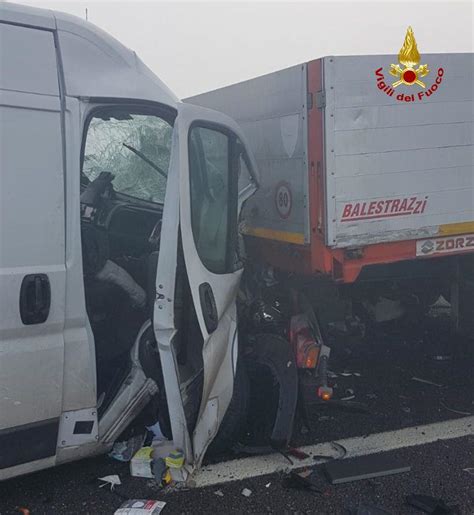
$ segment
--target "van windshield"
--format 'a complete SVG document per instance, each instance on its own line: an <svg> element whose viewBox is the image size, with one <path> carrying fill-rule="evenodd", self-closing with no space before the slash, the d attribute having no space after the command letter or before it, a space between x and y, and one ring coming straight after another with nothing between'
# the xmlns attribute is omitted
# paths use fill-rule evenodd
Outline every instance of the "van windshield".
<svg viewBox="0 0 474 515"><path fill-rule="evenodd" d="M113 186L116 192L155 203L163 203L164 199L170 158L173 125L161 117L151 114L137 114L114 110L103 110L91 118L88 128L83 161L82 174L86 181L92 181L98 177L101 172L110 172L114 175Z"/></svg>

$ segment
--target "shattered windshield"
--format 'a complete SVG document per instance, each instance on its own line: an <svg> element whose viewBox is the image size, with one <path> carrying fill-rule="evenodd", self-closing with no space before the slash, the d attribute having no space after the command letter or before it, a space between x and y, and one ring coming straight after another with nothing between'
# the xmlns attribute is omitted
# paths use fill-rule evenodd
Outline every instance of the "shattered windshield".
<svg viewBox="0 0 474 515"><path fill-rule="evenodd" d="M101 172L110 172L114 175L113 186L115 191L126 195L156 203L163 203L165 194L167 173L169 166L173 125L161 117L149 114L132 114L113 110L102 111L91 119L88 129L84 153L82 173L86 180L92 181L99 176Z"/></svg>

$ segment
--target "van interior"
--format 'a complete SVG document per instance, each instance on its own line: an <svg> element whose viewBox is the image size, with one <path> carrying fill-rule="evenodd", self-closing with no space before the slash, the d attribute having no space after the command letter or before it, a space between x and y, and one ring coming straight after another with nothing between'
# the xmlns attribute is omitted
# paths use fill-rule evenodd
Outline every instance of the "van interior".
<svg viewBox="0 0 474 515"><path fill-rule="evenodd" d="M131 363L130 352L144 323L152 319L156 292L156 275L159 252L162 245L161 228L167 176L169 166L174 115L145 108L102 107L92 111L88 118L86 135L83 144L81 176L81 230L86 307L95 342L97 378L98 413L100 417L111 403L130 371ZM202 338L195 312L185 271L183 255L179 252L175 301L175 324L179 329L174 343L183 399L195 401L184 403L190 429L196 422L202 385ZM166 402L160 369L158 352L152 326L148 326L140 341L140 361L145 373L157 381L162 401Z"/></svg>

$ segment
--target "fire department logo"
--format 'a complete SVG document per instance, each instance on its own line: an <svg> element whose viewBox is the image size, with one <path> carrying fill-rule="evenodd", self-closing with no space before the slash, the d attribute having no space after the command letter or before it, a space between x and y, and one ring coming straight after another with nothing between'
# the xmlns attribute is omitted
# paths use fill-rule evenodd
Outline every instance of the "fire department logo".
<svg viewBox="0 0 474 515"><path fill-rule="evenodd" d="M412 28L408 27L403 45L398 55L399 64L391 64L390 74L398 78L396 82L392 83L392 87L395 88L403 84L407 86L411 86L415 84L423 88L426 87L425 83L419 80L429 74L428 65L424 64L420 65L420 56ZM405 67L403 69L400 65Z"/></svg>
<svg viewBox="0 0 474 515"><path fill-rule="evenodd" d="M428 87L422 79L430 74L430 71L427 64L420 64L421 60L414 34L412 27L408 27L403 44L398 55L399 64L391 64L389 73L398 79L390 84L385 78L382 68L378 68L375 72L377 87L387 95L401 102L412 102L421 101L430 96L437 90L443 80L444 72L444 68L438 68L434 82ZM396 93L395 89L402 85L409 87L416 85L423 89L412 94L406 92Z"/></svg>

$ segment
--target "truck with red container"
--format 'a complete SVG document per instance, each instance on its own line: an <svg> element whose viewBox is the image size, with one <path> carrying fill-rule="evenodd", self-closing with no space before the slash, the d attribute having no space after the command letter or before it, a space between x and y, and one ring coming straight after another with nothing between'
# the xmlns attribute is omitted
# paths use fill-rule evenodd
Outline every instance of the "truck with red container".
<svg viewBox="0 0 474 515"><path fill-rule="evenodd" d="M419 55L412 29L408 29L399 55L327 56L192 97L187 102L222 111L235 119L247 137L259 168L260 188L246 206L242 227L249 259L268 282L279 283L279 302L287 301L292 316L287 323L288 336L297 353L298 367L319 368L319 353L310 358L308 340L294 328L301 327L300 313L306 311L319 338L332 323L375 323L393 320L410 310L414 319L425 312L441 295L451 303L453 328L472 334L474 259L474 112L473 53Z"/></svg>

